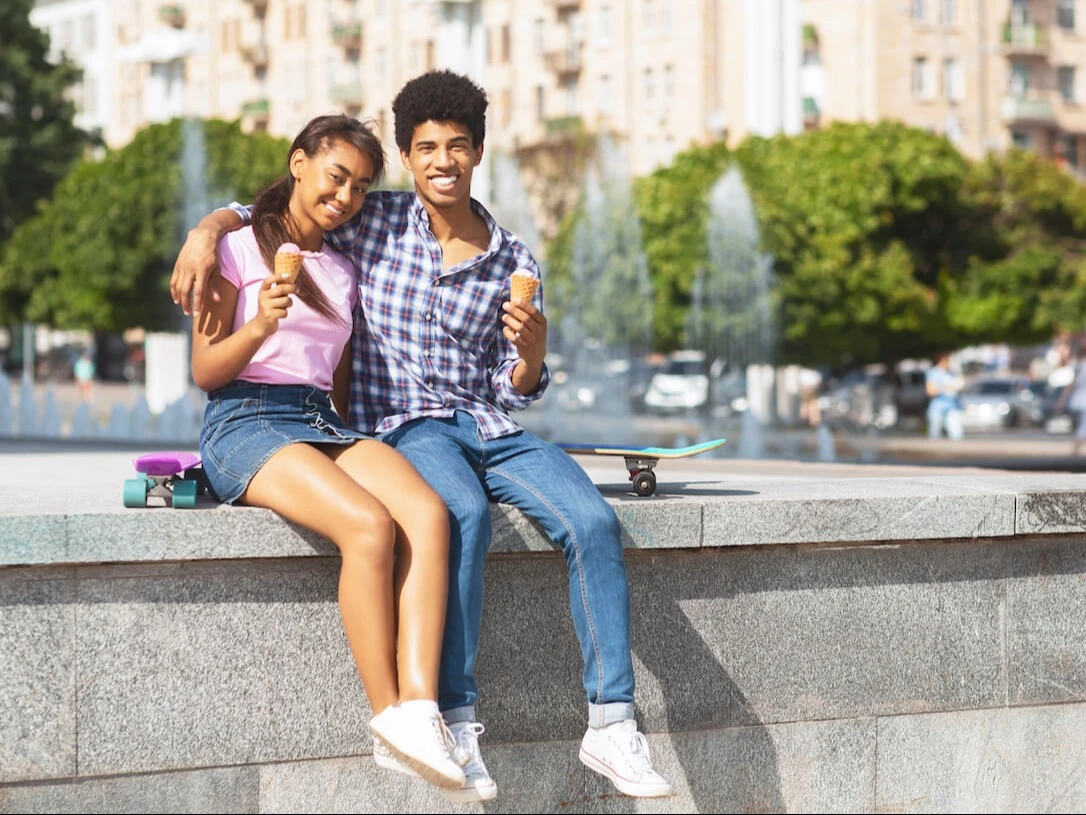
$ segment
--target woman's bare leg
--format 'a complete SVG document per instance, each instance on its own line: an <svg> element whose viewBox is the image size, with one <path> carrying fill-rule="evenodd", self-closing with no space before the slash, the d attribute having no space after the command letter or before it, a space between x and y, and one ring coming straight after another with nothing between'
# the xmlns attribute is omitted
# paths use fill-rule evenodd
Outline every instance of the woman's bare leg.
<svg viewBox="0 0 1086 815"><path fill-rule="evenodd" d="M241 499L244 504L270 508L285 518L327 537L339 548L342 560L338 589L339 604L345 632L362 682L374 714L397 702L400 695L397 673L393 576L397 532L395 523L382 502L364 488L324 452L308 444L297 443L280 450L257 472ZM357 444L359 461L376 467L381 457L368 458L364 448L380 445L369 441Z"/></svg>
<svg viewBox="0 0 1086 815"><path fill-rule="evenodd" d="M397 528L394 602L398 611L398 680L401 699L437 699L437 684L448 589L448 558L449 520L446 505L404 457L388 445L373 441L331 451L338 465L387 508Z"/></svg>

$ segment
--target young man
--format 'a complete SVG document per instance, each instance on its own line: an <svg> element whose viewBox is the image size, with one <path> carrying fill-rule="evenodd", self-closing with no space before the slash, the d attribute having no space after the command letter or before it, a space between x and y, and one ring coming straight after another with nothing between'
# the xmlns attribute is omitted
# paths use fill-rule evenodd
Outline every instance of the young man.
<svg viewBox="0 0 1086 815"><path fill-rule="evenodd" d="M509 277L518 268L539 277L539 267L525 246L470 197L471 175L483 156L486 94L466 77L447 71L431 71L406 83L393 102L396 139L403 165L413 176L415 192L370 192L359 216L328 236L333 246L357 260L360 276L353 354L351 423L396 447L446 501L451 515L450 586L439 682L440 708L461 749L469 755L464 788L447 794L458 803L494 799L498 790L479 754L475 670L483 603L483 567L491 536L490 501L513 504L534 520L562 550L568 566L571 610L584 661L583 682L588 700L588 726L579 753L582 763L609 778L622 793L643 798L670 795L671 785L653 769L646 740L635 725L628 584L616 515L580 467L564 451L523 431L508 415L540 398L550 379L544 360L547 330L541 287L529 302L509 301ZM192 232L179 257L170 283L174 300L186 307L193 292L196 311L214 264L214 248L221 233L238 227L247 211L239 208L211 213ZM402 770L390 756L374 752L380 765Z"/></svg>

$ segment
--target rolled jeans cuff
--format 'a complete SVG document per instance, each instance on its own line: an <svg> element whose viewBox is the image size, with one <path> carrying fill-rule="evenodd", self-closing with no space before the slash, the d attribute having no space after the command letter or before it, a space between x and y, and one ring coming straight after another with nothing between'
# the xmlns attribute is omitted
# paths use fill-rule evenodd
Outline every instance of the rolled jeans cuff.
<svg viewBox="0 0 1086 815"><path fill-rule="evenodd" d="M588 703L588 714L589 726L593 728L599 728L629 719L634 718L634 704L625 702L616 702L612 703L596 704Z"/></svg>
<svg viewBox="0 0 1086 815"><path fill-rule="evenodd" d="M447 725L451 725L465 722L472 723L477 721L475 709L474 705L468 705L441 711Z"/></svg>

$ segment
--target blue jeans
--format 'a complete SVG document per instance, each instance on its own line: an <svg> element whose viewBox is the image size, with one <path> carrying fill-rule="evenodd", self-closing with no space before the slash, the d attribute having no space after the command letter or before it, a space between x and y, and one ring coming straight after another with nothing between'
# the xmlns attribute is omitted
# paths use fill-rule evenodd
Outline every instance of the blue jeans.
<svg viewBox="0 0 1086 815"><path fill-rule="evenodd" d="M940 438L945 427L948 438L952 440L961 440L964 434L963 421L963 412L961 408L956 406L944 406L933 402L929 404L927 415L929 438L935 439Z"/></svg>
<svg viewBox="0 0 1086 815"><path fill-rule="evenodd" d="M491 502L501 502L518 507L561 547L568 568L571 611L584 662L583 683L587 695L590 726L597 727L634 717L634 677L631 651L629 587L616 514L580 466L561 449L526 432L488 441L479 439L475 418L460 410L451 418L418 418L381 437L404 455L448 504L451 523L449 593L439 681L439 703L447 722L474 721L478 693L474 673L482 619L484 562L491 538Z"/></svg>

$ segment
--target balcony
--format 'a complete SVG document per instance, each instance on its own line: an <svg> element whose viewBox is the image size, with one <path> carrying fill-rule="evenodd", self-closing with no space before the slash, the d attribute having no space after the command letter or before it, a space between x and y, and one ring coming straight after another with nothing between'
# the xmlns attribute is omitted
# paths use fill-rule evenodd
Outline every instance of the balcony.
<svg viewBox="0 0 1086 815"><path fill-rule="evenodd" d="M257 43L242 46L241 51L242 57L251 64L254 69L263 69L267 67L269 58L269 50L264 43Z"/></svg>
<svg viewBox="0 0 1086 815"><path fill-rule="evenodd" d="M570 45L565 47L544 52L543 58L545 67L559 77L564 78L580 73L583 66L580 45Z"/></svg>
<svg viewBox="0 0 1086 815"><path fill-rule="evenodd" d="M243 103L242 108L242 117L255 127L266 126L269 118L270 110L270 100L266 97L262 97Z"/></svg>
<svg viewBox="0 0 1086 815"><path fill-rule="evenodd" d="M1050 43L1046 30L1031 22L1032 23L1006 23L1003 28L1002 36L1003 48L1004 53L1008 55L1042 55L1048 52Z"/></svg>
<svg viewBox="0 0 1086 815"><path fill-rule="evenodd" d="M345 49L351 51L360 51L362 42L362 23L337 23L332 26L331 36L334 42Z"/></svg>
<svg viewBox="0 0 1086 815"><path fill-rule="evenodd" d="M330 90L330 95L333 102L346 108L355 109L361 109L363 102L362 91L358 82L335 84Z"/></svg>
<svg viewBox="0 0 1086 815"><path fill-rule="evenodd" d="M545 131L548 137L564 137L573 135L577 135L584 132L584 125L581 116L566 116L561 117L545 119L543 123Z"/></svg>
<svg viewBox="0 0 1086 815"><path fill-rule="evenodd" d="M1054 107L1049 98L1008 95L1001 102L1001 115L1004 121L1010 123L1016 122L1025 123L1054 123L1056 119Z"/></svg>
<svg viewBox="0 0 1086 815"><path fill-rule="evenodd" d="M167 25L176 28L182 28L185 24L185 11L183 5L176 3L166 3L158 6L158 15L160 20Z"/></svg>

